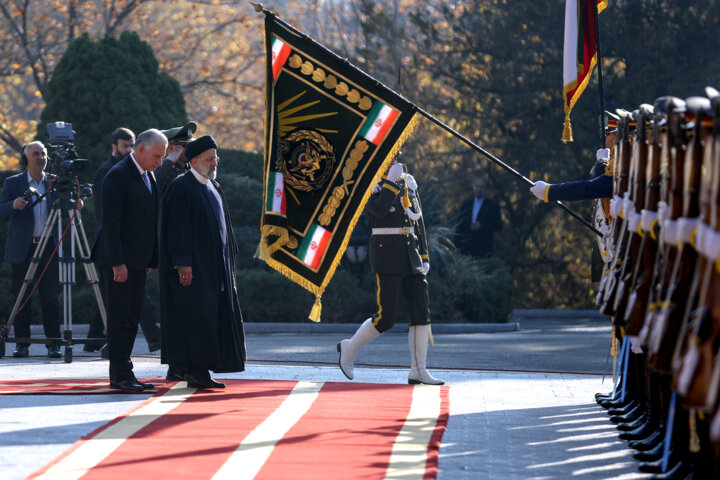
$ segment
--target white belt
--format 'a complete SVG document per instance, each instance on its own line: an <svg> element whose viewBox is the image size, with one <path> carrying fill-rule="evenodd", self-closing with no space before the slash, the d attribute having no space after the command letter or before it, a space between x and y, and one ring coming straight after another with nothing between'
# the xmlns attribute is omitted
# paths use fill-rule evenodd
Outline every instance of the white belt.
<svg viewBox="0 0 720 480"><path fill-rule="evenodd" d="M372 235L406 235L415 233L414 226L409 227L395 228L372 228Z"/></svg>

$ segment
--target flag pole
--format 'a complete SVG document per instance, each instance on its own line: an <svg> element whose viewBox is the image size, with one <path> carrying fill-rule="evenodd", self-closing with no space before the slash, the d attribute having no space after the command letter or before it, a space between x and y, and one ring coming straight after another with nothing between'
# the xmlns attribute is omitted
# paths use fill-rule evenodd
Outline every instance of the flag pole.
<svg viewBox="0 0 720 480"><path fill-rule="evenodd" d="M386 89L409 103L412 103L417 112L422 115L478 152L497 165L518 178L530 186L534 185L534 182L498 158L467 138L445 123L441 121L423 109L388 87L379 82L375 79L349 62L348 60L341 57L331 50L318 43L318 47L322 49L328 54L345 63L348 68L352 69L358 74ZM302 38L309 38L308 36L291 25L279 18L271 11L264 9L262 4L250 2L256 12L260 12L274 17L275 21L294 34ZM552 203L566 211L574 218L597 235L604 236L601 232L581 216L558 200L550 203Z"/></svg>
<svg viewBox="0 0 720 480"><path fill-rule="evenodd" d="M598 74L599 100L599 105L600 109L599 114L599 126L601 145L600 143L600 148L605 148L605 139L604 110L605 112L604 103L603 83L602 66L602 61L599 24L599 13L597 1L593 1L594 16L596 43L596 48L597 62L596 66Z"/></svg>

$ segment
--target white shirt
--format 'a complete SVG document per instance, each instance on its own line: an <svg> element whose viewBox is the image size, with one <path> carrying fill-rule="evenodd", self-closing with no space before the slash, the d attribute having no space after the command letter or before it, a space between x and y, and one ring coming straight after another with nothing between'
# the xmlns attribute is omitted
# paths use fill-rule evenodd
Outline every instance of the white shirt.
<svg viewBox="0 0 720 480"><path fill-rule="evenodd" d="M40 237L43 231L48 215L47 202L45 197L39 202L33 207L34 224L33 229L33 237ZM27 171L27 176L29 187L32 187L36 189L40 195L44 195L47 191L44 182L46 178L44 171L40 180L38 183Z"/></svg>

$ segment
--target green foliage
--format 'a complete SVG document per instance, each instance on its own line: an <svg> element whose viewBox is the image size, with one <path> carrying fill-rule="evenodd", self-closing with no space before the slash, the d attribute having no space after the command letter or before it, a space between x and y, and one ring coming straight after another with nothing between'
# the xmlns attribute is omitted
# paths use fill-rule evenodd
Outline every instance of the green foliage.
<svg viewBox="0 0 720 480"><path fill-rule="evenodd" d="M513 306L513 279L510 272L501 259L494 257L482 259L458 254L451 272L447 272L441 280L442 287L435 293L436 301L440 300L440 306L455 318L459 317L464 321L470 323L501 323L509 321ZM451 310L446 304L451 305L454 312L446 310ZM441 294L445 299L436 298Z"/></svg>
<svg viewBox="0 0 720 480"><path fill-rule="evenodd" d="M236 275L239 298L243 314L243 319L248 322L299 322L307 318L314 300L309 293L277 272L264 268L239 270Z"/></svg>
<svg viewBox="0 0 720 480"><path fill-rule="evenodd" d="M38 126L38 137L45 141L47 137L45 130L47 122L64 121L72 123L76 135L75 144L79 157L91 159L91 163L81 176L90 179L93 171L107 158L110 148L110 135L114 129L123 126L129 128L137 134L149 128L168 128L186 123L185 102L178 82L165 73L159 72L158 63L149 45L141 40L136 32L124 32L117 38L107 36L95 42L86 33L72 41L55 69L45 92L46 105L41 114Z"/></svg>
<svg viewBox="0 0 720 480"><path fill-rule="evenodd" d="M261 183L263 179L263 158L262 154L236 150L232 150L220 148L217 153L221 159L221 164L220 171L223 175L226 173L232 173L248 177Z"/></svg>
<svg viewBox="0 0 720 480"><path fill-rule="evenodd" d="M263 189L261 182L252 178L233 173L228 173L223 171L219 173L218 181L220 182L230 210L233 225L240 226L253 226L259 228L262 203Z"/></svg>

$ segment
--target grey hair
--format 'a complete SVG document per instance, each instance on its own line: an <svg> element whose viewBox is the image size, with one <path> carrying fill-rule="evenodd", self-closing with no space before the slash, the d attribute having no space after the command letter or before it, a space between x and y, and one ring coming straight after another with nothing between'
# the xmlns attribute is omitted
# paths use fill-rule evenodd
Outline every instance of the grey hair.
<svg viewBox="0 0 720 480"><path fill-rule="evenodd" d="M31 146L38 146L42 149L45 150L45 145L40 141L34 141L29 143L23 148L22 153L23 155L27 155L27 153L29 150Z"/></svg>
<svg viewBox="0 0 720 480"><path fill-rule="evenodd" d="M162 142L166 148L168 144L168 139L162 132L157 129L152 128L147 130L146 130L139 134L136 139L133 150L137 151L140 145L144 145L146 148L150 148L156 144Z"/></svg>

